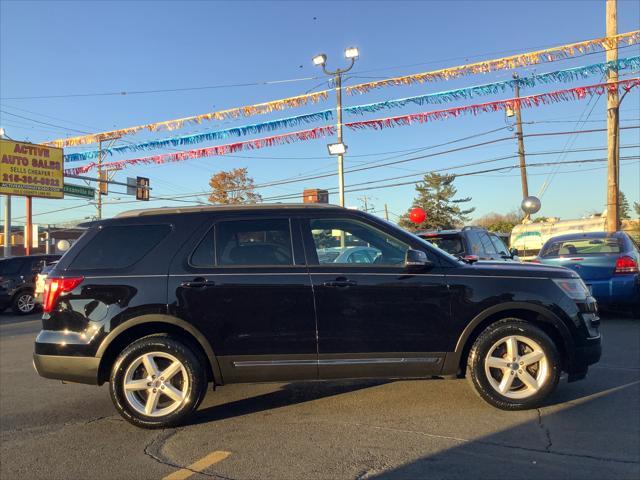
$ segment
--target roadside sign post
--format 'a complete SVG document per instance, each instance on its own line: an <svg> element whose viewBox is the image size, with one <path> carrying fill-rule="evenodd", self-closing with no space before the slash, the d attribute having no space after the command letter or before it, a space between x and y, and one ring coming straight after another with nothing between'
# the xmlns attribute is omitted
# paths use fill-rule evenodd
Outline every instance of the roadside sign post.
<svg viewBox="0 0 640 480"><path fill-rule="evenodd" d="M66 195L83 198L93 199L95 196L96 188L81 185L71 184L65 183L63 187L64 194Z"/></svg>
<svg viewBox="0 0 640 480"><path fill-rule="evenodd" d="M26 203L25 250L27 255L32 254L32 198L37 197L53 199L64 199L63 183L64 173L64 164L63 149L0 138L0 194L22 196L26 197ZM5 230L9 230L5 236L5 245L10 239L9 216L5 220ZM5 249L6 256L11 249Z"/></svg>

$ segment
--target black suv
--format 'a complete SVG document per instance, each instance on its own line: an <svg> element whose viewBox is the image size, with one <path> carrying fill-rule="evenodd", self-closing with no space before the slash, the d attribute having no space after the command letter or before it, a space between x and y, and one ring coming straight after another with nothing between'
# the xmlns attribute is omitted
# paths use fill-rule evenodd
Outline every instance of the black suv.
<svg viewBox="0 0 640 480"><path fill-rule="evenodd" d="M568 372L570 381L585 377L589 365L599 360L601 352L597 304L575 272L557 267L465 263L404 230L369 214L332 206L306 205L257 205L144 210L124 213L113 219L95 222L58 263L47 279L42 330L35 341L34 366L42 377L95 384L110 383L110 393L117 410L128 422L148 428L178 425L197 409L209 384L375 377L402 378L467 375L479 394L492 405L509 411L537 406L556 387L561 371ZM318 251L337 245L345 249L352 245L368 245L380 251L373 263L342 263L318 261Z"/></svg>
<svg viewBox="0 0 640 480"><path fill-rule="evenodd" d="M469 226L458 230L427 230L415 232L415 234L453 255L466 259L497 261L517 261L517 257L518 253L516 249L509 250L498 234L491 232L479 227Z"/></svg>
<svg viewBox="0 0 640 480"><path fill-rule="evenodd" d="M58 260L61 255L31 255L29 256L19 256L2 259L0 259L0 312L9 307L18 315L25 315L33 312L36 305L34 298L35 278L45 264Z"/></svg>

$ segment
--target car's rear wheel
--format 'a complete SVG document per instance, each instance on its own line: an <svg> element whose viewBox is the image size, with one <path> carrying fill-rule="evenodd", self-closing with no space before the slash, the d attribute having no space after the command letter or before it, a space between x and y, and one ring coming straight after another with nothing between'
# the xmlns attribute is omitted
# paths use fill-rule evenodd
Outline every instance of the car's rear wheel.
<svg viewBox="0 0 640 480"><path fill-rule="evenodd" d="M20 315L26 315L32 313L35 309L36 305L34 297L32 292L28 291L22 291L15 295L12 304L12 309L15 314Z"/></svg>
<svg viewBox="0 0 640 480"><path fill-rule="evenodd" d="M168 337L154 336L136 341L124 350L117 359L112 370L110 381L110 391L113 402L120 415L134 425L145 428L163 428L176 426L184 422L197 408L205 395L207 383L206 370L202 359L197 355L183 342Z"/></svg>
<svg viewBox="0 0 640 480"><path fill-rule="evenodd" d="M515 410L533 408L541 404L546 397L556 388L561 371L560 360L557 347L546 333L531 323L517 319L504 319L487 327L474 342L468 358L467 375L479 395L490 404L500 409Z"/></svg>

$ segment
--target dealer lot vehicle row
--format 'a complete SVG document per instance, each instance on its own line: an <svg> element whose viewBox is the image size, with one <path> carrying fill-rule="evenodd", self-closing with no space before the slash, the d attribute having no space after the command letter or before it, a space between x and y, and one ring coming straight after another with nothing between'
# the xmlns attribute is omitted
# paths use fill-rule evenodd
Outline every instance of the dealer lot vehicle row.
<svg viewBox="0 0 640 480"><path fill-rule="evenodd" d="M207 384L349 378L409 378L466 374L480 396L495 407L511 410L535 407L554 390L562 370L573 380L581 379L600 356L597 305L576 273L563 268L502 263L467 264L425 241L371 215L331 206L262 205L134 211L94 224L50 272L44 297L43 329L36 339L34 363L41 376L88 383L109 383L113 403L126 420L143 427L166 427L185 422L204 398ZM317 252L333 246L370 246L380 252L372 264L322 263Z"/></svg>

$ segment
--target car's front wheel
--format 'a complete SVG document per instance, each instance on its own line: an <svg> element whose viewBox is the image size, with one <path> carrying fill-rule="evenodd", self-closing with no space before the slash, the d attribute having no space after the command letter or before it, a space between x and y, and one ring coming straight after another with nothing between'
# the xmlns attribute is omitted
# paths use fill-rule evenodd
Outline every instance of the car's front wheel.
<svg viewBox="0 0 640 480"><path fill-rule="evenodd" d="M113 367L110 380L110 393L114 404L121 416L134 425L145 428L163 428L176 426L184 422L197 408L204 397L207 385L206 369L202 359L197 355L184 343L178 340L161 336L154 336L144 338L133 343L120 354Z"/></svg>
<svg viewBox="0 0 640 480"><path fill-rule="evenodd" d="M546 397L556 388L561 372L560 360L557 347L546 333L531 323L513 318L499 321L489 326L481 333L472 346L468 359L467 376L480 396L491 405L504 410L516 410L533 408L541 404Z"/></svg>

